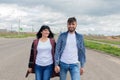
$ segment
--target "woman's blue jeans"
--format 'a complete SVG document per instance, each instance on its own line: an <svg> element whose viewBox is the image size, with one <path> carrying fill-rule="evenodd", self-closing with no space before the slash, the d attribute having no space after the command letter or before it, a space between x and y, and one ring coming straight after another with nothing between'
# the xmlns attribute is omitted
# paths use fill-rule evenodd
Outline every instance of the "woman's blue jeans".
<svg viewBox="0 0 120 80"><path fill-rule="evenodd" d="M46 66L40 66L36 64L35 67L35 80L50 80L50 78L52 74L51 75L53 68L53 64Z"/></svg>
<svg viewBox="0 0 120 80"><path fill-rule="evenodd" d="M73 64L67 64L63 62L60 62L60 80L66 80L66 76L68 71L69 71L71 76L71 80L80 80L80 68L79 63Z"/></svg>

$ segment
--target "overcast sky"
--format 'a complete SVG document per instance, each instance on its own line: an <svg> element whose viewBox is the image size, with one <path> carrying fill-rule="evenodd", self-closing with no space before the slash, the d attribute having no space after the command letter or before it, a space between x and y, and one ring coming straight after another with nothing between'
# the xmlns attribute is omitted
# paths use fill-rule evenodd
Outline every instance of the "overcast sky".
<svg viewBox="0 0 120 80"><path fill-rule="evenodd" d="M9 30L18 30L19 22L20 20L20 27L22 27L24 31L30 31L32 30L32 26L35 31L38 31L41 26L41 25L46 24L50 26L54 33L55 32L59 32L61 29L62 31L66 30L66 22L68 18L73 16L77 18L78 25L76 30L83 34L95 34L114 35L120 35L120 0L0 0L0 28L5 28Z"/></svg>

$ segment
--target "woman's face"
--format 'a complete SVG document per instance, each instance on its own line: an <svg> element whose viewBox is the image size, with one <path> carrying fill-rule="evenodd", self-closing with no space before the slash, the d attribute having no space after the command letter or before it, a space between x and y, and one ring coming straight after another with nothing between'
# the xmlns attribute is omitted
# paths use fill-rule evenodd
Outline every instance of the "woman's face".
<svg viewBox="0 0 120 80"><path fill-rule="evenodd" d="M41 32L43 37L48 37L50 32L49 31L48 29L45 29Z"/></svg>

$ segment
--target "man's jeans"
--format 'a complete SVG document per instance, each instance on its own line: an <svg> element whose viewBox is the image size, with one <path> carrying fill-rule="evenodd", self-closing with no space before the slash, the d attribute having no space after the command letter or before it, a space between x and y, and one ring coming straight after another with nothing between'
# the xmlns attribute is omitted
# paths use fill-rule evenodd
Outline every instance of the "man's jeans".
<svg viewBox="0 0 120 80"><path fill-rule="evenodd" d="M51 75L53 68L53 64L46 66L40 66L36 64L35 67L35 80L50 80Z"/></svg>
<svg viewBox="0 0 120 80"><path fill-rule="evenodd" d="M80 80L80 68L79 63L73 64L67 64L63 62L60 62L60 80L66 80L67 72L69 71L71 76L71 80Z"/></svg>

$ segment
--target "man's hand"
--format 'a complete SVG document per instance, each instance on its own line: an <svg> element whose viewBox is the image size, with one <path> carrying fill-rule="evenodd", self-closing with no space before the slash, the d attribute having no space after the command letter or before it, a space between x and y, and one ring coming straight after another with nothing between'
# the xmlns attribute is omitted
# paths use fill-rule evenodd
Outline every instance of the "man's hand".
<svg viewBox="0 0 120 80"><path fill-rule="evenodd" d="M60 67L59 66L55 66L54 70L55 70L56 73L59 73L60 71Z"/></svg>
<svg viewBox="0 0 120 80"><path fill-rule="evenodd" d="M84 68L80 68L80 75L83 75L84 71Z"/></svg>

